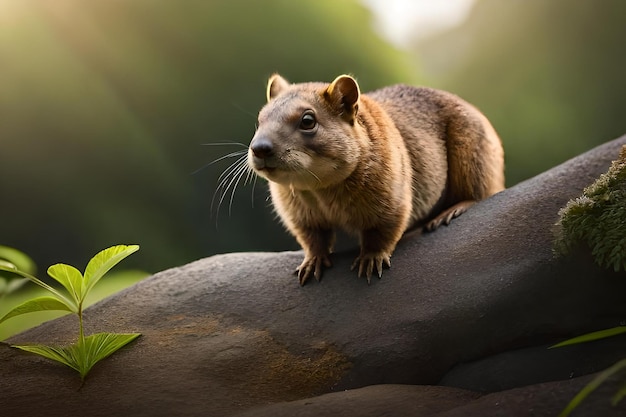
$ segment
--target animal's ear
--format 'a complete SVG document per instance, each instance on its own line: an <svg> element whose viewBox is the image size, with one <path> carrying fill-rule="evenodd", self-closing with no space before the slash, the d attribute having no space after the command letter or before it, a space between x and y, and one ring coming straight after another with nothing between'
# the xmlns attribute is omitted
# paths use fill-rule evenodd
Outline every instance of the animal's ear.
<svg viewBox="0 0 626 417"><path fill-rule="evenodd" d="M333 107L337 108L341 111L342 117L354 125L354 123L358 109L358 104L360 96L360 92L358 84L353 77L346 75L341 75L334 80L325 91L324 95L326 99Z"/></svg>
<svg viewBox="0 0 626 417"><path fill-rule="evenodd" d="M273 74L268 81L266 93L267 101L270 101L276 97L290 85L289 82L282 77L278 74Z"/></svg>

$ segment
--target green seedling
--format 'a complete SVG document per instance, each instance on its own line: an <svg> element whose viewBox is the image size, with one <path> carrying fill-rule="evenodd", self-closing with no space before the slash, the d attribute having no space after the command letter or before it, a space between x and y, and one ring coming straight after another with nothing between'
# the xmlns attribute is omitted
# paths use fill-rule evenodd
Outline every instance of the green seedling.
<svg viewBox="0 0 626 417"><path fill-rule="evenodd" d="M83 304L90 291L107 272L125 258L139 249L139 245L118 245L101 251L90 260L83 274L72 266L64 264L56 264L48 267L48 274L64 288L57 289L28 273L21 271L14 265L8 262L0 262L0 270L18 275L31 281L49 291L51 296L38 297L27 301L15 307L0 319L0 323L15 316L38 311L55 310L65 311L75 314L78 319L79 334L77 342L68 346L57 347L42 345L14 345L13 347L40 355L64 364L78 371L83 381L90 370L96 363L110 355L138 337L140 333L99 333L85 337L83 323Z"/></svg>

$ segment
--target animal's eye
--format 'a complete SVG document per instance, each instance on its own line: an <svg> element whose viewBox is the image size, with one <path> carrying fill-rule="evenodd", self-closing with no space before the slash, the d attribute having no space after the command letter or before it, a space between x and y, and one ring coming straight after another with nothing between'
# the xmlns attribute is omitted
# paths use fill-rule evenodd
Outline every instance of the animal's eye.
<svg viewBox="0 0 626 417"><path fill-rule="evenodd" d="M303 116L302 116L299 127L302 131L303 130L309 131L313 129L317 126L317 122L315 117L314 114L306 112Z"/></svg>

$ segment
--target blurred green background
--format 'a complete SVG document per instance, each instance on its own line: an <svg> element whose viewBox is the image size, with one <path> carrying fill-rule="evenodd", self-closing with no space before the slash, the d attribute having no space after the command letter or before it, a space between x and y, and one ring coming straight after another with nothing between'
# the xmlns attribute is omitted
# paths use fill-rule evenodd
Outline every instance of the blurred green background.
<svg viewBox="0 0 626 417"><path fill-rule="evenodd" d="M483 109L504 140L509 186L626 132L625 102L626 2L619 0L477 0L467 20L451 30L414 42L403 51L391 45L374 29L372 12L355 0L88 0L0 0L0 244L23 250L37 262L40 272L57 261L72 264L82 270L90 256L113 244L141 244L141 251L123 266L154 272L214 254L233 251L298 249L296 242L284 231L270 210L265 182L237 187L230 215L227 201L218 213L210 208L219 175L234 159L207 164L228 153L243 149L234 145L204 146L210 143L248 143L254 132L257 112L264 103L266 78L276 70L292 81L329 81L342 72L356 75L364 91L398 82L428 85L453 91Z"/></svg>

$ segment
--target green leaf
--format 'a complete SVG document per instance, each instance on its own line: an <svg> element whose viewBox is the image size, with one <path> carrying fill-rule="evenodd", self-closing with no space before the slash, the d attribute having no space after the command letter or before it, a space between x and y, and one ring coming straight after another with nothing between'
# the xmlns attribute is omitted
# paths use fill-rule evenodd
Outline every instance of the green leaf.
<svg viewBox="0 0 626 417"><path fill-rule="evenodd" d="M626 359L623 359L599 374L582 389L568 404L564 410L560 413L558 417L566 417L591 393L610 377L625 368L626 368Z"/></svg>
<svg viewBox="0 0 626 417"><path fill-rule="evenodd" d="M7 260L0 259L0 270L3 271L8 272L22 276L28 275L23 272L20 272L16 266L10 262L6 261Z"/></svg>
<svg viewBox="0 0 626 417"><path fill-rule="evenodd" d="M80 305L83 299L82 295L83 291L83 276L76 268L70 265L60 263L50 266L46 272L53 278L61 284L62 284L72 297L74 301L77 305Z"/></svg>
<svg viewBox="0 0 626 417"><path fill-rule="evenodd" d="M618 391L613 397L611 401L612 406L617 406L622 399L626 396L626 384L623 384Z"/></svg>
<svg viewBox="0 0 626 417"><path fill-rule="evenodd" d="M25 283L29 282L29 280L24 278L17 278L19 279L14 279L7 283L5 289L6 293L10 293L15 291L22 287Z"/></svg>
<svg viewBox="0 0 626 417"><path fill-rule="evenodd" d="M14 264L3 259L0 259L0 266L3 267L3 270L7 270L11 272L12 272L18 269L17 268Z"/></svg>
<svg viewBox="0 0 626 417"><path fill-rule="evenodd" d="M549 347L552 348L561 347L576 344L588 342L613 336L621 334L626 332L626 326L620 326L612 328L593 332L564 341Z"/></svg>
<svg viewBox="0 0 626 417"><path fill-rule="evenodd" d="M24 271L28 273L35 273L36 269L35 263L29 256L18 250L10 247L0 245L0 260L5 260L17 267L15 268Z"/></svg>
<svg viewBox="0 0 626 417"><path fill-rule="evenodd" d="M75 313L74 306L68 305L55 297L45 296L43 297L33 298L15 307L1 318L0 319L0 323L10 318L24 314L35 312L53 310L58 310L71 312Z"/></svg>
<svg viewBox="0 0 626 417"><path fill-rule="evenodd" d="M88 336L84 340L65 347L53 347L42 345L21 345L13 347L43 356L49 359L57 361L76 370L80 373L83 380L93 366L101 360L109 356L127 344L139 337L139 333L120 334L112 333L99 333Z"/></svg>
<svg viewBox="0 0 626 417"><path fill-rule="evenodd" d="M21 276L42 287L50 292L59 300L63 302L68 306L72 306L73 310L71 311L78 311L78 305L70 299L57 290L46 283L40 280L34 276L19 270L13 265L9 263L0 262L0 271L9 272Z"/></svg>
<svg viewBox="0 0 626 417"><path fill-rule="evenodd" d="M76 358L73 356L71 347L55 347L43 345L14 345L13 347L42 356L61 363L74 369L79 372L80 372Z"/></svg>
<svg viewBox="0 0 626 417"><path fill-rule="evenodd" d="M4 276L0 276L0 298L5 295L13 292L22 287L26 283L28 282L28 279L22 278L18 278L8 279Z"/></svg>
<svg viewBox="0 0 626 417"><path fill-rule="evenodd" d="M95 255L89 262L85 270L82 297L84 298L94 285L112 268L128 256L140 249L138 245L117 245L104 250Z"/></svg>
<svg viewBox="0 0 626 417"><path fill-rule="evenodd" d="M126 333L122 334L118 333L97 333L89 336L85 338L83 347L86 355L85 355L92 367L97 362L109 356L127 344L139 337L140 333Z"/></svg>

